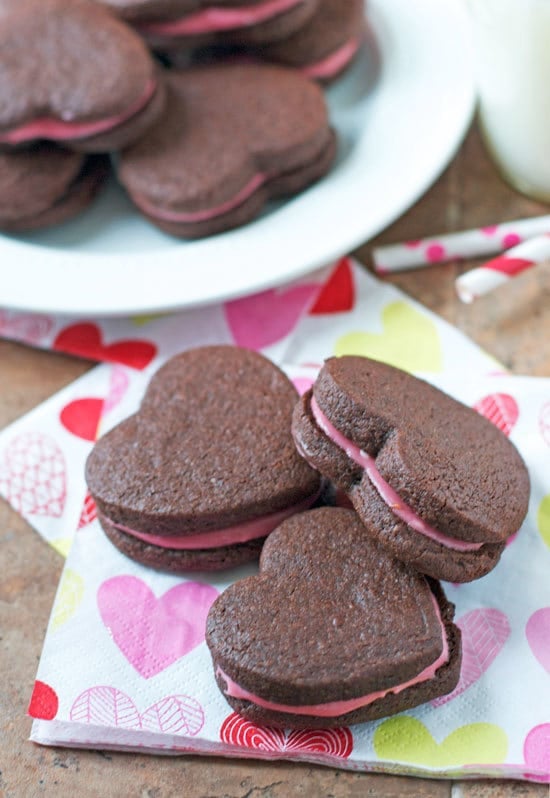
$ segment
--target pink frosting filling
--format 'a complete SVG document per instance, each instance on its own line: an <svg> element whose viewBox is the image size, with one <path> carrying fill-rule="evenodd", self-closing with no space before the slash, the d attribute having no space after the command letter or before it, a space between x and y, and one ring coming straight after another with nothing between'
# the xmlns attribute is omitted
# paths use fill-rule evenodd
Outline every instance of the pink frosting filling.
<svg viewBox="0 0 550 798"><path fill-rule="evenodd" d="M187 15L177 20L173 20L145 23L140 26L144 33L172 36L185 35L196 35L253 26L284 12L298 5L303 0L265 0L252 6L243 6L231 8L207 8Z"/></svg>
<svg viewBox="0 0 550 798"><path fill-rule="evenodd" d="M193 535L186 535L182 537L153 535L140 532L120 524L111 522L115 528L141 540L159 547L175 550L186 550L209 549L233 545L268 536L282 521L296 513L309 508L318 497L318 493L292 506L280 511L227 528Z"/></svg>
<svg viewBox="0 0 550 798"><path fill-rule="evenodd" d="M458 540L445 535L425 522L411 507L404 503L398 494L382 477L376 466L375 459L362 450L337 430L320 409L314 395L311 399L311 409L316 422L324 433L355 462L363 468L382 499L395 515L410 527L447 548L459 551L474 551L482 547L483 543L471 543Z"/></svg>
<svg viewBox="0 0 550 798"><path fill-rule="evenodd" d="M268 701L244 689L227 676L219 666L216 671L226 683L225 694L231 697L250 701L255 704L269 710L295 714L325 717L336 717L366 706L389 694L397 694L409 687L433 678L437 670L449 660L448 642L445 627L442 620L439 606L432 593L432 599L441 629L442 637L442 652L435 662L424 669L418 675L407 681L392 687L352 699L328 702L314 705L289 705Z"/></svg>
<svg viewBox="0 0 550 798"><path fill-rule="evenodd" d="M192 223L206 221L228 212L240 205L268 180L268 175L258 173L251 178L245 186L230 199L213 208L192 212L181 212L158 208L143 197L134 195L133 200L138 207L145 213L154 218L177 223Z"/></svg>
<svg viewBox="0 0 550 798"><path fill-rule="evenodd" d="M356 53L359 48L361 41L360 37L355 37L326 57L312 64L300 68L300 71L309 77L318 79L329 78L337 74L349 63Z"/></svg>
<svg viewBox="0 0 550 798"><path fill-rule="evenodd" d="M23 124L5 133L0 134L0 143L17 144L37 139L46 139L59 141L79 139L96 135L116 127L129 119L145 107L152 97L156 89L156 81L150 79L147 84L142 96L122 113L92 122L70 122L47 117L38 118Z"/></svg>

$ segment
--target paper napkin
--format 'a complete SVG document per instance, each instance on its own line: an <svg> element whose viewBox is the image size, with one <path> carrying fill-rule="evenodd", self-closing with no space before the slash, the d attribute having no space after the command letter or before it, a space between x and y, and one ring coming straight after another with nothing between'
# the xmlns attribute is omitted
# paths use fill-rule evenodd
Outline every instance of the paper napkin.
<svg viewBox="0 0 550 798"><path fill-rule="evenodd" d="M51 616L30 708L34 721L31 740L45 744L177 753L193 752L241 757L296 759L361 770L452 777L501 776L546 781L550 776L550 380L499 375L495 362L454 329L391 287L380 283L346 259L329 276L327 285L311 293L291 325L266 337L261 321L275 324L276 313L265 297L244 299L246 313L230 302L205 311L219 326L191 322L182 314L141 324L140 339L155 343L155 355L146 365L100 366L3 432L0 438L0 491L43 535L65 550L74 536ZM323 359L333 354L361 353L412 369L492 419L518 445L533 479L529 517L493 572L470 585L445 585L464 635L464 659L459 685L451 695L391 718L337 730L285 732L255 726L233 714L216 686L204 638L205 606L232 581L254 571L253 566L214 575L198 574L185 578L154 572L125 558L102 534L82 478L83 462L97 431L104 432L136 408L152 370L168 355L185 347L213 341L242 344L265 352L284 367L301 391L309 385ZM131 339L130 320L96 323L105 348ZM72 412L76 401L99 399ZM467 365L469 376L455 377Z"/></svg>

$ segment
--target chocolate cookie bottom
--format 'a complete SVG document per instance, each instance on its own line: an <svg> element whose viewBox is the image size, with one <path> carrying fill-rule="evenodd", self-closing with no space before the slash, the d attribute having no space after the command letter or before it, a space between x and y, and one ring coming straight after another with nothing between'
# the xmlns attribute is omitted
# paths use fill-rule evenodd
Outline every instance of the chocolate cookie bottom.
<svg viewBox="0 0 550 798"><path fill-rule="evenodd" d="M105 533L113 545L117 548L126 556L148 567L173 573L182 573L198 571L216 571L232 568L258 559L265 538L258 539L244 543L229 546L207 549L184 550L180 549L169 549L153 545L145 542L116 528L104 515L98 512L98 518Z"/></svg>

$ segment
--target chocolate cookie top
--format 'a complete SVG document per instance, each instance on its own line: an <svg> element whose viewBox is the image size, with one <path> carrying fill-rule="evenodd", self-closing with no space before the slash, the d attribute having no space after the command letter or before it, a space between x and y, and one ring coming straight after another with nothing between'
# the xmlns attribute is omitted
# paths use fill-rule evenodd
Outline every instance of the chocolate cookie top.
<svg viewBox="0 0 550 798"><path fill-rule="evenodd" d="M146 203L171 218L169 213L205 211L223 208L253 184L298 169L320 157L331 141L326 105L320 89L295 71L271 65L222 65L190 68L180 73L167 73L169 94L166 114L144 137L120 155L119 178L140 208Z"/></svg>
<svg viewBox="0 0 550 798"><path fill-rule="evenodd" d="M526 514L530 488L527 470L516 448L501 431L479 414L425 382L388 365L362 357L348 356L326 360L313 389L313 395L321 411L337 430L373 458L382 477L400 497L426 522L452 537L469 542L501 542L517 531ZM298 421L295 432L298 442L300 437ZM357 480L362 478L358 469Z"/></svg>
<svg viewBox="0 0 550 798"><path fill-rule="evenodd" d="M290 506L318 492L319 476L297 455L290 433L290 423L297 392L284 374L267 359L256 353L230 346L212 346L190 350L171 359L153 377L138 413L124 421L97 442L87 461L86 476L89 487L101 513L114 522L147 533L171 535L222 529Z"/></svg>
<svg viewBox="0 0 550 798"><path fill-rule="evenodd" d="M444 647L442 622L427 579L392 558L365 534L361 523L353 511L339 508L322 508L293 516L272 533L264 546L260 561L260 574L234 583L216 600L208 616L206 638L215 666L242 688L269 701L292 705L314 705L360 697L408 682L439 659Z"/></svg>
<svg viewBox="0 0 550 798"><path fill-rule="evenodd" d="M146 47L139 36L97 3L86 0L18 0L14 3L0 4L0 134L35 119L52 118L67 122L90 122L118 115L140 101L148 84L155 80L155 67Z"/></svg>

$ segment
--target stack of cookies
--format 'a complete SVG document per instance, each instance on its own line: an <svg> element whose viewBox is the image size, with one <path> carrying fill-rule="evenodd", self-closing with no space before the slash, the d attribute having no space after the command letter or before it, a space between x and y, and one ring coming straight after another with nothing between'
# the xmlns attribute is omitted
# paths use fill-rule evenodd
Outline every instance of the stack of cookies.
<svg viewBox="0 0 550 798"><path fill-rule="evenodd" d="M109 173L111 160L136 209L162 230L185 239L206 236L240 226L257 216L269 199L296 195L330 170L337 148L320 82L332 80L351 63L361 45L364 22L363 0L188 0L20 0L16 3L0 0L0 230L19 232L60 223L80 212L92 201Z"/></svg>
<svg viewBox="0 0 550 798"><path fill-rule="evenodd" d="M526 514L530 489L527 469L511 441L487 419L423 381L390 366L358 356L327 359L312 389L300 399L285 375L263 356L234 347L214 346L188 351L170 360L151 381L139 411L98 441L87 462L87 479L105 533L122 552L146 565L179 573L226 568L261 556L259 574L236 582L215 601L208 616L207 633L217 684L232 708L253 722L289 728L329 727L366 721L407 709L453 691L462 666L460 632L438 579L468 583L495 568L508 540L517 532ZM344 494L347 507L324 506L327 482Z"/></svg>

